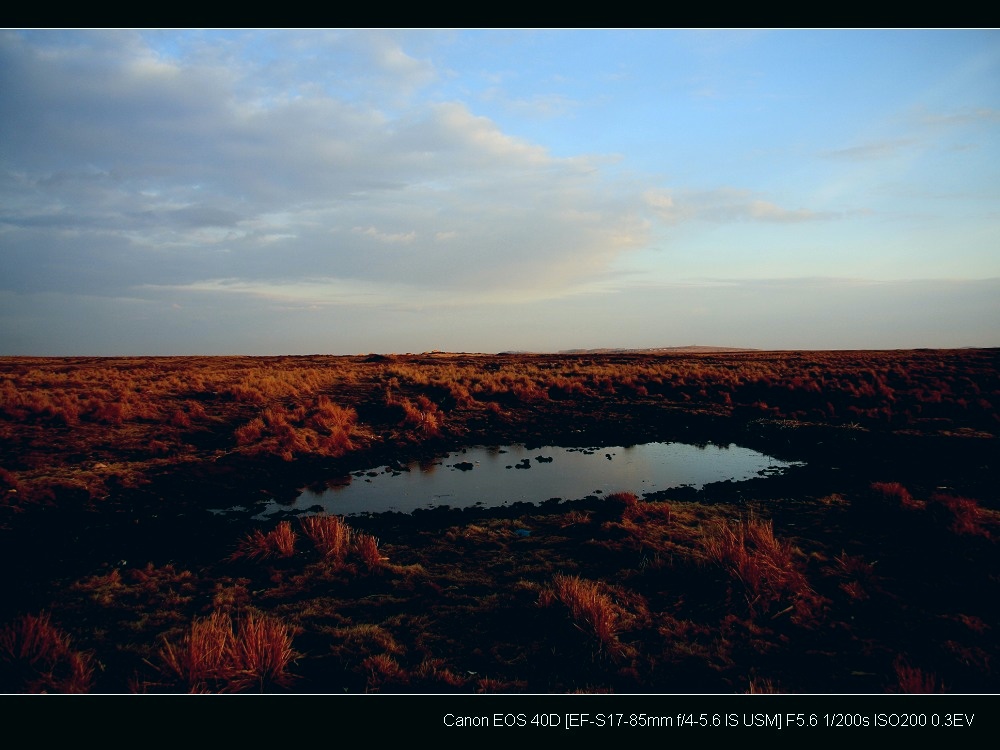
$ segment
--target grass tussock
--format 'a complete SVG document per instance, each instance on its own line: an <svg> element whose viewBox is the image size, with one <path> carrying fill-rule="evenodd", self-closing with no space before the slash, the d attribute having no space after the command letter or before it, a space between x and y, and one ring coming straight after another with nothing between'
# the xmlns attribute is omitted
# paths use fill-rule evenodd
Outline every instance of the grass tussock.
<svg viewBox="0 0 1000 750"><path fill-rule="evenodd" d="M604 591L599 583L576 576L558 574L553 577L554 591L549 590L543 591L541 604L548 604L553 596L568 608L577 627L596 638L601 649L614 658L622 656L626 650L619 638L622 616L622 610Z"/></svg>
<svg viewBox="0 0 1000 750"><path fill-rule="evenodd" d="M161 660L169 674L192 692L209 692L224 685L232 669L233 632L231 616L222 612L214 612L210 617L195 620L179 643L165 642L160 651Z"/></svg>
<svg viewBox="0 0 1000 750"><path fill-rule="evenodd" d="M251 612L241 621L236 640L236 657L237 673L233 683L238 689L254 688L262 692L270 686L287 687L293 679L287 668L297 655L292 648L292 639L287 626L276 618Z"/></svg>
<svg viewBox="0 0 1000 750"><path fill-rule="evenodd" d="M850 599L858 601L864 601L869 599L872 591L877 588L877 577L875 573L875 564L867 561L861 555L851 555L844 552L834 558L836 565L835 572L838 576L847 579L839 584L839 588L847 594Z"/></svg>
<svg viewBox="0 0 1000 750"><path fill-rule="evenodd" d="M415 402L407 398L399 399L388 399L385 404L402 412L402 418L400 424L415 430L426 437L437 436L441 434L444 416L438 405L424 395L420 395Z"/></svg>
<svg viewBox="0 0 1000 750"><path fill-rule="evenodd" d="M239 449L249 455L274 455L288 462L299 456L317 455L328 456L339 456L355 448L353 437L356 431L358 414L354 408L337 405L324 396L314 399L306 399L297 406L289 407L282 404L273 404L263 409L257 416L236 428L234 438Z"/></svg>
<svg viewBox="0 0 1000 750"><path fill-rule="evenodd" d="M406 685L409 681L409 676L406 672L393 657L387 654L378 654L366 658L362 663L368 674L367 692L377 692L389 686L397 686Z"/></svg>
<svg viewBox="0 0 1000 750"><path fill-rule="evenodd" d="M0 631L0 663L4 677L0 679L0 692L56 693L87 693L91 688L94 669L92 658L88 654L75 650L68 635L53 624L48 613L37 615L26 615Z"/></svg>
<svg viewBox="0 0 1000 750"><path fill-rule="evenodd" d="M718 521L709 526L703 538L704 553L711 562L722 567L741 585L750 614L768 613L781 602L801 616L811 614L818 601L798 563L801 552L793 545L775 537L772 522L751 517L741 522Z"/></svg>
<svg viewBox="0 0 1000 750"><path fill-rule="evenodd" d="M183 686L190 692L244 692L250 690L264 691L270 688L287 688L295 678L287 669L298 655L292 648L292 639L287 626L276 618L250 611L236 628L229 613L216 611L206 618L196 618L179 642L165 641L160 651L161 672L170 684Z"/></svg>
<svg viewBox="0 0 1000 750"><path fill-rule="evenodd" d="M257 529L242 540L236 550L231 556L231 560L247 559L252 560L263 560L279 558L291 558L295 553L295 547L297 536L289 521L282 521L277 527L267 532Z"/></svg>
<svg viewBox="0 0 1000 750"><path fill-rule="evenodd" d="M871 486L877 505L886 510L903 510L908 512L906 517L912 522L946 531L956 536L993 538L993 529L1000 525L1000 512L984 508L977 500L936 491L928 500L916 499L904 485L898 482L875 482Z"/></svg>
<svg viewBox="0 0 1000 750"><path fill-rule="evenodd" d="M782 692L775 684L772 680L765 678L752 678L746 691L747 694L779 694Z"/></svg>
<svg viewBox="0 0 1000 750"><path fill-rule="evenodd" d="M897 680L897 684L891 692L910 694L929 694L946 692L935 675L931 674L912 666L902 657L896 659L893 666Z"/></svg>
<svg viewBox="0 0 1000 750"><path fill-rule="evenodd" d="M340 518L332 515L304 516L300 522L304 533L323 557L335 559L342 559L351 546L352 528Z"/></svg>
<svg viewBox="0 0 1000 750"><path fill-rule="evenodd" d="M915 500L907 488L899 482L875 482L870 486L878 501L884 506L890 509L918 510L923 508L923 504Z"/></svg>
<svg viewBox="0 0 1000 750"><path fill-rule="evenodd" d="M933 495L928 503L928 511L933 515L954 534L960 535L979 536L991 538L991 534L986 524L989 514L977 501L969 498L950 496L938 493Z"/></svg>
<svg viewBox="0 0 1000 750"><path fill-rule="evenodd" d="M356 552L362 561L369 569L374 570L381 568L385 561L378 547L378 541L374 536L362 533L356 535L354 546Z"/></svg>
<svg viewBox="0 0 1000 750"><path fill-rule="evenodd" d="M351 556L358 559L371 570L381 568L386 561L378 547L378 540L372 535L355 531L341 517L324 515L301 518L302 531L325 560L338 564L345 564Z"/></svg>

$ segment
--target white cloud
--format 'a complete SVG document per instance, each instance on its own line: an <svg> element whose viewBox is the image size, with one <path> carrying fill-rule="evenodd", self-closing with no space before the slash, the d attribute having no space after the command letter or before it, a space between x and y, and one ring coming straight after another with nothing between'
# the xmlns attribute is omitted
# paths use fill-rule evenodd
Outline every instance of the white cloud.
<svg viewBox="0 0 1000 750"><path fill-rule="evenodd" d="M792 209L783 207L755 196L751 191L727 188L704 191L668 191L660 189L649 189L643 195L643 200L659 219L670 224L696 220L720 223L748 221L782 223L795 223L826 220L838 218L839 214L815 211L802 208Z"/></svg>
<svg viewBox="0 0 1000 750"><path fill-rule="evenodd" d="M530 348L522 332L543 330L550 339L605 330L612 346L616 335L673 326L687 343L685 310L737 337L706 342L754 345L741 337L791 319L800 300L818 326L854 300L882 313L875 299L882 290L909 306L921 296L913 289L798 282L789 287L737 281L782 276L996 276L996 94L995 51L981 35L961 39L991 56L957 91L945 67L896 46L892 72L870 64L888 57L880 38L860 57L810 59L788 35L768 40L714 33L558 34L384 30L40 31L0 33L0 351L31 346L33 321L46 321L48 340L71 344L88 336L176 350L213 336L206 350L285 351L294 339L313 352L323 330L372 350L404 335L448 337L459 324L470 338L427 341L427 345L475 348L483 330L504 338L503 348ZM722 95L710 102L686 96L700 87ZM950 305L968 286L938 296ZM622 73L628 79L608 85L606 71ZM866 205L877 220L854 221Z"/></svg>
<svg viewBox="0 0 1000 750"><path fill-rule="evenodd" d="M484 293L559 295L603 271L615 256L643 240L647 227L602 181L596 158L554 158L542 146L511 136L458 101L400 102L437 75L429 63L406 54L390 33L305 35L314 67L248 57L253 41L237 31L212 45L193 41L167 54L153 50L137 33L76 33L57 45L55 37L7 34L0 37L0 135L4 145L0 220L10 234L5 260L21 266L1 284L69 292L84 274L93 292L119 296L129 289L163 281L191 284L218 278L239 278L250 284L289 278L342 277L381 284L404 283L451 294L472 287ZM295 40L279 33L264 40L280 52ZM336 63L343 60L353 66L343 85ZM59 274L38 259L48 256L63 267ZM54 246L67 249L56 260Z"/></svg>
<svg viewBox="0 0 1000 750"><path fill-rule="evenodd" d="M406 233L397 232L397 233L382 232L373 227L361 228L363 227L354 227L352 231L359 234L372 238L380 242L395 244L396 243L410 243L418 236L414 230Z"/></svg>

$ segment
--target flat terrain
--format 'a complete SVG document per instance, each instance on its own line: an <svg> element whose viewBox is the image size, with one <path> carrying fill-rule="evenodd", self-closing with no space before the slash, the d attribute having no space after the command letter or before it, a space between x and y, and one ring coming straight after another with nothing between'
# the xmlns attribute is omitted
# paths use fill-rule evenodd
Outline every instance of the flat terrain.
<svg viewBox="0 0 1000 750"><path fill-rule="evenodd" d="M0 604L0 692L498 692L733 693L1000 692L1000 575L997 461L1000 424L1000 350L833 352L702 351L261 357L0 358L0 553L6 574ZM259 521L254 516L346 472L425 457L472 444L626 445L654 441L734 443L804 465L777 476L641 495L629 486L612 495L496 509L438 510L339 518L285 510ZM233 505L247 510L222 516L209 510Z"/></svg>

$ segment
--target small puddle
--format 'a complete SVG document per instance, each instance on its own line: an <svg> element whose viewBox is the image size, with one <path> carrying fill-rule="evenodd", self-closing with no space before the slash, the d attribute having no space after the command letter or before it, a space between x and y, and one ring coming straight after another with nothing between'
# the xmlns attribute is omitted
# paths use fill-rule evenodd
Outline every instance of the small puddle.
<svg viewBox="0 0 1000 750"><path fill-rule="evenodd" d="M778 474L798 463L782 461L750 449L734 445L663 443L585 448L546 446L529 449L522 445L467 448L430 461L376 467L331 481L326 488L306 488L292 504L270 503L264 515L280 510L304 510L320 506L326 514L347 515L393 511L405 513L442 506L455 508L496 507L518 502L540 503L553 498L571 500L618 491L634 492L638 495L683 486L699 488L708 483L730 480L737 481Z"/></svg>

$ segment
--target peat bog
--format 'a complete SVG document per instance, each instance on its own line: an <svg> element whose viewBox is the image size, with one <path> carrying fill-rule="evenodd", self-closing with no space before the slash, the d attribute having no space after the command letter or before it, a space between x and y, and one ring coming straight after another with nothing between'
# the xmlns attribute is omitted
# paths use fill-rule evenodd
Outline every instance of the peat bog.
<svg viewBox="0 0 1000 750"><path fill-rule="evenodd" d="M996 469L1000 428L1000 351L969 349L916 351L640 353L250 357L0 358L0 553L6 574L0 605L0 692L35 692L746 693L999 692L1000 504ZM661 443L746 447L791 465L749 478L667 488L632 486L554 500L344 516L320 513L299 499L304 487L318 493L334 478L379 468L432 462L473 446L526 445L533 469L506 473L530 477L547 445L585 450Z"/></svg>

